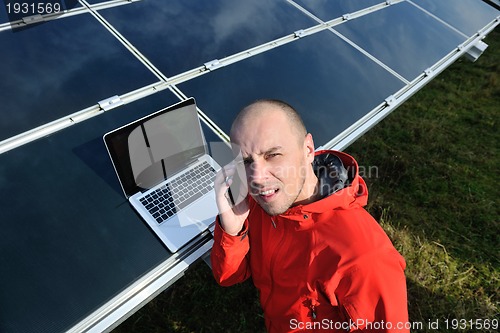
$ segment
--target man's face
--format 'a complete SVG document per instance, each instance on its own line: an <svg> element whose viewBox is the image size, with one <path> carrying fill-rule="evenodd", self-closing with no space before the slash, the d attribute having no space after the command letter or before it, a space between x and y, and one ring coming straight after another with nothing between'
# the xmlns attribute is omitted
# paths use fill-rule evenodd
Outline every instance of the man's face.
<svg viewBox="0 0 500 333"><path fill-rule="evenodd" d="M255 116L251 116L243 122L232 132L232 141L239 146L245 167L249 193L264 210L270 215L277 215L283 213L295 203L308 198L309 194L303 192L307 173L311 168L311 163L314 156L314 147L311 135L300 138L296 130L294 130L283 112L273 110L273 106L266 105L270 110Z"/></svg>

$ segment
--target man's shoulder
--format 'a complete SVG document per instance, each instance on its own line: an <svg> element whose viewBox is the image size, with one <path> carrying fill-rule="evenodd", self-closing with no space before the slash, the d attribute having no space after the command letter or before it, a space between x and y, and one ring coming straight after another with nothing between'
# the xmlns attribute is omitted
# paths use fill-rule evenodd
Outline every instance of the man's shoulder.
<svg viewBox="0 0 500 333"><path fill-rule="evenodd" d="M377 221L363 208L360 207L347 210L334 210L329 213L324 213L317 223L318 234L325 238L325 240L341 246L341 248L350 249L354 251L368 252L383 248L393 248L392 243L385 232Z"/></svg>

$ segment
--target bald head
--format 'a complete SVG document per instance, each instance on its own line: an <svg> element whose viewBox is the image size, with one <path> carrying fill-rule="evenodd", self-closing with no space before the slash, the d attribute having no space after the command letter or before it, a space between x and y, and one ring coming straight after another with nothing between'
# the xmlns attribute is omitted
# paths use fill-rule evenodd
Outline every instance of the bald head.
<svg viewBox="0 0 500 333"><path fill-rule="evenodd" d="M230 136L233 140L235 132L240 128L251 124L255 121L264 118L269 117L271 113L280 113L285 117L287 125L289 125L299 141L300 143L306 137L307 132L303 122L299 114L292 106L285 102L273 99L262 99L254 102L242 109L233 122L231 129Z"/></svg>

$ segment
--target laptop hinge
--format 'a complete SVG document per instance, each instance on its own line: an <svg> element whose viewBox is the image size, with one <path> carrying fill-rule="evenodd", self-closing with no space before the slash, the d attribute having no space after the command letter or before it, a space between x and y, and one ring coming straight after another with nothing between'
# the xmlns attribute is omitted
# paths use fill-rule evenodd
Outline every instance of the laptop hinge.
<svg viewBox="0 0 500 333"><path fill-rule="evenodd" d="M193 159L187 163L187 166L190 166L197 163L198 161L199 163L199 158L204 155L203 154L193 157Z"/></svg>

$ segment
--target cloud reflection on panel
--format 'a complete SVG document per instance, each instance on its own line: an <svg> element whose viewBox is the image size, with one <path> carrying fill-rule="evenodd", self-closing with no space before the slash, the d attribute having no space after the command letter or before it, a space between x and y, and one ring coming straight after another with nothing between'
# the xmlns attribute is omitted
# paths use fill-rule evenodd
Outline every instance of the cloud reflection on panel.
<svg viewBox="0 0 500 333"><path fill-rule="evenodd" d="M383 0L338 0L334 1L328 0L293 0L319 18L324 21L328 21L336 18L341 17L346 14L358 11L384 2Z"/></svg>
<svg viewBox="0 0 500 333"><path fill-rule="evenodd" d="M483 1L471 0L463 0L459 1L453 0L442 0L438 1L432 0L413 0L414 3L442 19L446 22L467 35L470 36L476 33L488 23L494 20L500 13L497 9Z"/></svg>
<svg viewBox="0 0 500 333"><path fill-rule="evenodd" d="M403 87L404 83L353 48L329 31L323 31L215 71L209 75L202 76L179 85L180 89L189 96L196 96L199 107L227 133L235 115L244 105L258 98L276 98L285 100L297 108L303 117L307 127L313 134L317 145L324 144L359 119L393 93Z"/></svg>
<svg viewBox="0 0 500 333"><path fill-rule="evenodd" d="M101 15L108 21L161 71L169 77L200 66L207 62L234 54L292 33L297 30L316 25L316 22L285 1L240 1L224 0L206 1L186 0L169 1L168 6L161 0L136 2L129 5L100 11Z"/></svg>
<svg viewBox="0 0 500 333"><path fill-rule="evenodd" d="M0 123L0 140L2 140L93 105L99 101L114 95L119 95L157 81L153 74L149 71L90 15L84 14L48 22L29 29L17 32L6 31L0 32L0 43L2 47L0 54L0 91L1 109L5 120Z"/></svg>
<svg viewBox="0 0 500 333"><path fill-rule="evenodd" d="M372 14L358 18L334 28L350 39L404 77L411 81L450 52L460 44L465 41L464 37L422 11L408 3L402 2Z"/></svg>

